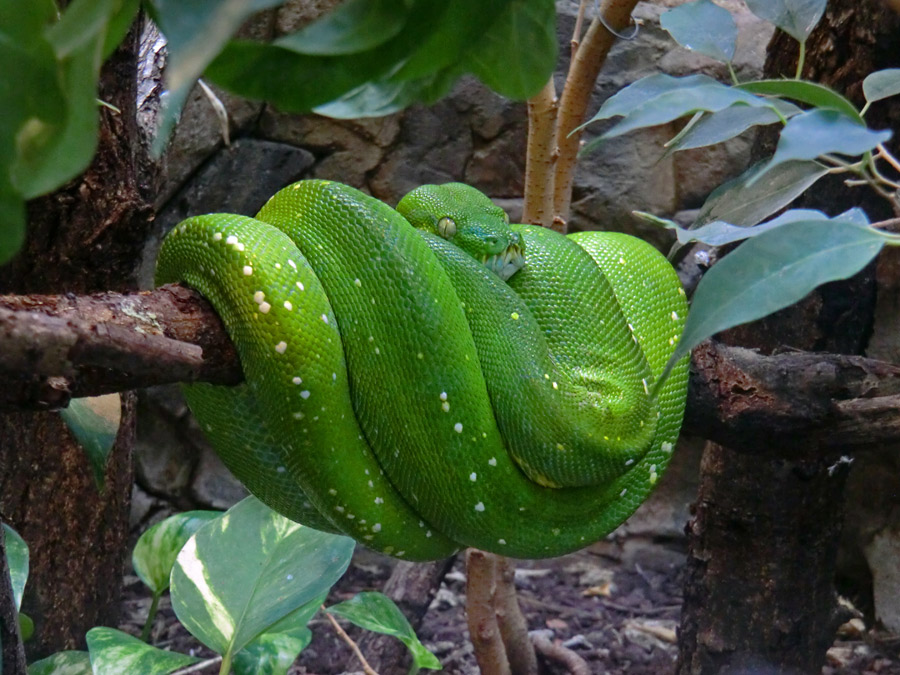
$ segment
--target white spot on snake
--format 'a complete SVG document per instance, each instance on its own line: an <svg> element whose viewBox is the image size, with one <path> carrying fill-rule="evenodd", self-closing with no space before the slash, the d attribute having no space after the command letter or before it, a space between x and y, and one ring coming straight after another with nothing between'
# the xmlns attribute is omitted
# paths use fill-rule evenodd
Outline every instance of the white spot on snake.
<svg viewBox="0 0 900 675"><path fill-rule="evenodd" d="M685 296L686 295L684 289L680 287L678 289L678 293L683 296Z"/></svg>
<svg viewBox="0 0 900 675"><path fill-rule="evenodd" d="M510 315L513 320L518 320L519 318L519 314L516 312L514 312Z"/></svg>
<svg viewBox="0 0 900 675"><path fill-rule="evenodd" d="M619 262L619 264L623 264L622 265L626 264L624 257L620 257Z"/></svg>
<svg viewBox="0 0 900 675"><path fill-rule="evenodd" d="M418 352L417 354L417 358L420 360L422 360L424 359L424 355L422 352Z"/></svg>
<svg viewBox="0 0 900 675"><path fill-rule="evenodd" d="M670 442L665 442L661 444L661 449L663 452L670 453L673 451L673 444Z"/></svg>
<svg viewBox="0 0 900 675"><path fill-rule="evenodd" d="M289 301L285 301L284 304L284 308L289 311L292 311L293 307L291 302Z"/></svg>
<svg viewBox="0 0 900 675"><path fill-rule="evenodd" d="M284 473L286 469L285 468L284 466L281 466L277 467L277 472L280 473Z"/></svg>
<svg viewBox="0 0 900 675"><path fill-rule="evenodd" d="M264 301L260 303L259 307L259 311L264 314L268 313L271 309L271 305L267 302Z"/></svg>
<svg viewBox="0 0 900 675"><path fill-rule="evenodd" d="M285 578L289 581L292 581L294 577L292 574L287 574Z"/></svg>
<svg viewBox="0 0 900 675"><path fill-rule="evenodd" d="M498 544L502 545L506 545L506 540L501 538L502 539L498 539Z"/></svg>
<svg viewBox="0 0 900 675"><path fill-rule="evenodd" d="M296 385L300 385L302 383L302 379L298 376L296 376L292 378L292 383Z"/></svg>
<svg viewBox="0 0 900 675"><path fill-rule="evenodd" d="M376 355L379 355L380 353L380 349L377 347L375 347L374 351Z"/></svg>
<svg viewBox="0 0 900 675"><path fill-rule="evenodd" d="M670 346L671 345L674 345L674 338L670 338L668 342Z"/></svg>
<svg viewBox="0 0 900 675"><path fill-rule="evenodd" d="M673 311L671 314L671 318L673 321L677 321L679 318L677 312Z"/></svg>
<svg viewBox="0 0 900 675"><path fill-rule="evenodd" d="M236 236L232 235L231 235L226 238L226 244L229 245L234 245L238 243L238 240Z"/></svg>
<svg viewBox="0 0 900 675"><path fill-rule="evenodd" d="M380 505L384 503L384 502L383 498L379 497L377 497L374 499L374 503L378 505Z"/></svg>
<svg viewBox="0 0 900 675"><path fill-rule="evenodd" d="M240 252L243 252L245 249L245 245L242 243L238 243L235 245L235 249Z"/></svg>
<svg viewBox="0 0 900 675"><path fill-rule="evenodd" d="M558 383L554 381L553 383L552 381L552 386L554 390L557 390L558 388Z"/></svg>
<svg viewBox="0 0 900 675"><path fill-rule="evenodd" d="M546 374L545 372L544 377L547 380L551 379L550 378L549 374Z"/></svg>
<svg viewBox="0 0 900 675"><path fill-rule="evenodd" d="M432 537L432 531L427 529L425 537L428 538Z"/></svg>
<svg viewBox="0 0 900 675"><path fill-rule="evenodd" d="M293 260L289 259L288 258L288 263L292 268L296 270L297 269L297 265L296 264Z"/></svg>
<svg viewBox="0 0 900 675"><path fill-rule="evenodd" d="M494 457L493 457L488 460L488 464L491 466L497 466L497 459Z"/></svg>
<svg viewBox="0 0 900 675"><path fill-rule="evenodd" d="M645 394L649 395L649 391L648 384L646 378L642 378L642 382L645 393Z"/></svg>
<svg viewBox="0 0 900 675"><path fill-rule="evenodd" d="M321 317L324 323L328 324L329 322L328 318L326 314L322 314Z"/></svg>
<svg viewBox="0 0 900 675"><path fill-rule="evenodd" d="M556 445L556 449L559 451L565 451L565 446L561 443L557 443Z"/></svg>
<svg viewBox="0 0 900 675"><path fill-rule="evenodd" d="M447 393L442 391L439 397L441 401L447 401L448 397Z"/></svg>
<svg viewBox="0 0 900 675"><path fill-rule="evenodd" d="M625 466L629 466L633 464L635 460L633 458L626 460L625 465Z"/></svg>
<svg viewBox="0 0 900 675"><path fill-rule="evenodd" d="M213 240L216 241L221 241L221 240L223 236L221 232L216 232L213 236Z"/></svg>
<svg viewBox="0 0 900 675"><path fill-rule="evenodd" d="M243 274L246 276L251 276L253 272L253 270L251 266L247 265L243 267Z"/></svg>
<svg viewBox="0 0 900 675"><path fill-rule="evenodd" d="M332 376L333 381L336 381L337 375L335 371L334 373L333 371Z"/></svg>
<svg viewBox="0 0 900 675"><path fill-rule="evenodd" d="M345 510L346 509L342 506L338 505L339 506L335 506L335 510L339 512L339 513L343 513Z"/></svg>
<svg viewBox="0 0 900 675"><path fill-rule="evenodd" d="M285 353L287 347L287 343L283 341L282 341L275 345L275 351L281 354Z"/></svg>
<svg viewBox="0 0 900 675"><path fill-rule="evenodd" d="M469 476L469 479L473 482L475 482L477 480L477 476L476 472L472 472Z"/></svg>
<svg viewBox="0 0 900 675"><path fill-rule="evenodd" d="M328 489L328 493L332 496L336 496L337 492L337 490L333 488Z"/></svg>
<svg viewBox="0 0 900 675"><path fill-rule="evenodd" d="M370 480L368 481L368 485L370 488L374 488L374 484L372 480Z"/></svg>
<svg viewBox="0 0 900 675"><path fill-rule="evenodd" d="M651 485L653 485L657 482L658 478L658 474L655 472L651 472L649 476L648 481Z"/></svg>
<svg viewBox="0 0 900 675"><path fill-rule="evenodd" d="M454 430L458 433L462 433L463 427L462 423L457 422L454 426Z"/></svg>
<svg viewBox="0 0 900 675"><path fill-rule="evenodd" d="M561 532L560 528L552 528L551 531L555 536L559 536L560 532Z"/></svg>
<svg viewBox="0 0 900 675"><path fill-rule="evenodd" d="M308 390L304 390L300 392L300 394L301 398L305 399L309 399L310 393Z"/></svg>
<svg viewBox="0 0 900 675"><path fill-rule="evenodd" d="M296 285L300 291L304 291L305 289L304 285L299 280L298 282L297 280Z"/></svg>
<svg viewBox="0 0 900 675"><path fill-rule="evenodd" d="M371 529L372 532L376 533L381 531L381 524L379 523L374 523Z"/></svg>
<svg viewBox="0 0 900 675"><path fill-rule="evenodd" d="M450 408L450 403L446 401L442 403L442 409L445 413L449 412Z"/></svg>
<svg viewBox="0 0 900 675"><path fill-rule="evenodd" d="M253 297L254 301L258 304L262 303L264 300L265 296L264 292L260 291L256 291Z"/></svg>
<svg viewBox="0 0 900 675"><path fill-rule="evenodd" d="M303 419L305 415L301 412L294 412L293 415L294 419L299 420Z"/></svg>
<svg viewBox="0 0 900 675"><path fill-rule="evenodd" d="M275 266L276 269L280 270L282 267L280 263L276 263Z"/></svg>
<svg viewBox="0 0 900 675"><path fill-rule="evenodd" d="M360 279L358 278L357 277L354 281L354 283L357 287L361 287L362 284Z"/></svg>
<svg viewBox="0 0 900 675"><path fill-rule="evenodd" d="M627 492L627 488L626 488L622 490L619 495L620 497L624 497L625 496Z"/></svg>
<svg viewBox="0 0 900 675"><path fill-rule="evenodd" d="M479 512L483 512L485 511L485 507L483 503L484 502L479 502L475 504L474 509L475 511Z"/></svg>
<svg viewBox="0 0 900 675"><path fill-rule="evenodd" d="M371 535L365 535L363 538L368 541L371 541L374 537Z"/></svg>

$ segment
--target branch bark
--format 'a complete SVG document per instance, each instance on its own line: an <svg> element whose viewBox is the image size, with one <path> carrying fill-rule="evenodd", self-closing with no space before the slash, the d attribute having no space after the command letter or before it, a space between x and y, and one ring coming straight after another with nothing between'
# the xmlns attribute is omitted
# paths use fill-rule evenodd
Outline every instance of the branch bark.
<svg viewBox="0 0 900 675"><path fill-rule="evenodd" d="M243 379L236 351L213 308L197 293L179 285L168 285L153 291L129 294L105 293L82 296L0 296L0 376L8 383L0 392L0 409L43 409L64 407L72 397L89 396L180 381L202 381L233 386ZM684 431L719 442L740 451L758 453L776 447L780 453L793 446L788 442L825 429L822 442L862 450L880 443L900 440L900 366L856 356L794 351L768 356L749 350L708 341L694 350Z"/></svg>

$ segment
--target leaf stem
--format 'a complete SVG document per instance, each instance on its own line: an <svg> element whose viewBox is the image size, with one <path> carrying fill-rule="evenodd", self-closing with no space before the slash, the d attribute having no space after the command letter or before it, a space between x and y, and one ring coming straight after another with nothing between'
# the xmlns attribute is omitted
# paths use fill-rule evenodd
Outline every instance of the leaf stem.
<svg viewBox="0 0 900 675"><path fill-rule="evenodd" d="M734 69L733 65L730 60L727 65L732 82L736 86L740 85L740 82Z"/></svg>
<svg viewBox="0 0 900 675"><path fill-rule="evenodd" d="M161 593L153 593L151 604L148 611L148 615L142 630L141 636L140 637L142 641L149 643L152 628L158 609Z"/></svg>
<svg viewBox="0 0 900 675"><path fill-rule="evenodd" d="M887 149L883 144L879 144L877 147L878 152L877 156L885 160L889 164L896 170L900 173L900 163Z"/></svg>
<svg viewBox="0 0 900 675"><path fill-rule="evenodd" d="M231 671L231 665L233 656L230 650L222 656L222 660L221 665L219 671L219 675L229 675Z"/></svg>
<svg viewBox="0 0 900 675"><path fill-rule="evenodd" d="M805 61L806 53L806 41L800 41L799 46L800 46L797 67L794 80L800 80Z"/></svg>

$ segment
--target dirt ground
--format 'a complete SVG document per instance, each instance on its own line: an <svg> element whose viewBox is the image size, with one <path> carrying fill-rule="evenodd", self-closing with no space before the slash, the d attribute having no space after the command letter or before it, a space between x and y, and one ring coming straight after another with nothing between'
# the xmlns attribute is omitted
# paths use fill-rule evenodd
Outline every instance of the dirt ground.
<svg viewBox="0 0 900 675"><path fill-rule="evenodd" d="M677 655L676 635L680 611L684 544L681 540L624 546L619 542L603 542L581 552L558 559L517 563L516 584L530 630L542 630L586 660L592 673L614 675L666 675L673 672ZM417 634L440 660L446 673L465 675L478 673L467 631L464 612L465 582L460 562L446 577ZM846 627L830 652L822 675L900 675L900 639L868 630L859 621ZM290 675L332 675L361 672L360 664L326 619L318 616L310 623L314 638L291 669ZM381 590L392 568L388 559L361 550L345 576L333 590L328 604L343 600L362 590ZM155 645L208 658L215 655L202 647L178 624L165 597L153 633ZM122 629L138 635L150 601L136 577L128 576ZM218 673L218 665L212 664L198 673ZM347 626L350 636L359 636L360 630Z"/></svg>

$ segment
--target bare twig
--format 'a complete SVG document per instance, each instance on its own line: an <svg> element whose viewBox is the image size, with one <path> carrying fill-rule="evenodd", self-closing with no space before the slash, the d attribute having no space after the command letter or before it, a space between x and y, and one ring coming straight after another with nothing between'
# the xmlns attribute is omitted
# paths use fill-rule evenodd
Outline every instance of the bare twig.
<svg viewBox="0 0 900 675"><path fill-rule="evenodd" d="M482 672L494 675L511 675L511 669L504 645L495 610L494 598L498 575L496 561L496 556L476 549L466 549L466 569L467 573L466 602L467 620L477 662Z"/></svg>
<svg viewBox="0 0 900 675"><path fill-rule="evenodd" d="M169 675L188 675L191 673L199 672L211 666L221 663L223 657L220 654L219 656L213 657L176 671L174 671Z"/></svg>
<svg viewBox="0 0 900 675"><path fill-rule="evenodd" d="M342 628L330 613L329 614L323 604L321 609L330 622L337 633L350 647L360 662L366 675L379 675L368 663L364 656L355 642Z"/></svg>
<svg viewBox="0 0 900 675"><path fill-rule="evenodd" d="M595 17L571 62L564 89L560 100L557 124L557 145L560 153L553 182L555 218L560 219L560 226L553 229L564 229L564 222L569 216L575 167L581 134L573 131L582 123L597 76L616 37ZM616 30L621 30L628 26L637 0L604 0L599 9L605 23Z"/></svg>
<svg viewBox="0 0 900 675"><path fill-rule="evenodd" d="M539 634L532 634L531 639L535 648L542 657L548 660L557 662L563 665L571 675L590 675L590 670L586 661L573 651L557 643L551 641L545 637Z"/></svg>
<svg viewBox="0 0 900 675"><path fill-rule="evenodd" d="M538 666L534 648L529 638L527 624L519 606L514 582L515 568L509 558L497 555L495 565L496 583L494 597L494 606L498 624L511 670L518 675L538 675Z"/></svg>
<svg viewBox="0 0 900 675"><path fill-rule="evenodd" d="M553 221L553 185L556 162L559 154L556 144L556 131L557 103L552 76L540 93L528 100L528 138L523 211L522 222L549 227Z"/></svg>

